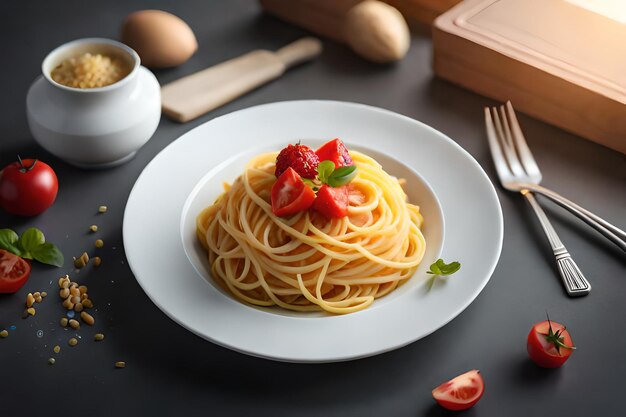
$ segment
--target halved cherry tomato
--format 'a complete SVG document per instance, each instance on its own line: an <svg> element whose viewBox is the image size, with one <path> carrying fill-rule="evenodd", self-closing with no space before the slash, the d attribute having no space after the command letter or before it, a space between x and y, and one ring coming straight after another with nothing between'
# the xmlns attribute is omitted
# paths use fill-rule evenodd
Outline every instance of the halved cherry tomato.
<svg viewBox="0 0 626 417"><path fill-rule="evenodd" d="M317 192L317 196L313 203L313 209L319 212L327 218L340 218L345 217L348 213L348 186L334 187L323 184Z"/></svg>
<svg viewBox="0 0 626 417"><path fill-rule="evenodd" d="M569 333L562 324L553 321L547 320L542 322L535 324L530 331L527 338L527 348L529 356L538 366L546 368L556 368L562 366L569 357L575 348Z"/></svg>
<svg viewBox="0 0 626 417"><path fill-rule="evenodd" d="M479 370L472 370L458 376L451 380L442 384L433 390L432 394L436 401L443 407L450 410L464 410L469 408L476 404L482 396L484 392L484 382Z"/></svg>
<svg viewBox="0 0 626 417"><path fill-rule="evenodd" d="M272 210L275 215L283 217L292 215L310 208L315 198L315 192L303 182L301 178L293 168L289 167L278 178L272 189L271 196Z"/></svg>
<svg viewBox="0 0 626 417"><path fill-rule="evenodd" d="M329 160L334 162L336 168L353 165L353 161L346 147L340 139L336 138L328 142L323 145L315 152L319 159L319 161Z"/></svg>
<svg viewBox="0 0 626 417"><path fill-rule="evenodd" d="M31 266L26 260L5 250L0 249L0 293L13 293L20 289L28 279L31 270Z"/></svg>
<svg viewBox="0 0 626 417"><path fill-rule="evenodd" d="M19 160L10 164L3 169L0 178L0 205L9 213L22 216L34 216L43 212L52 205L56 198L58 190L58 179L51 167L42 161L30 159L23 159Z"/></svg>

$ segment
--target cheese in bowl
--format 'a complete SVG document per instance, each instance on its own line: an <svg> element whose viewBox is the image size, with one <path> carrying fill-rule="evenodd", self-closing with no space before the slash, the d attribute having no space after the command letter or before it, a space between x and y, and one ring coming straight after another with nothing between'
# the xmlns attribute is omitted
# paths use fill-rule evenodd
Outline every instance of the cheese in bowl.
<svg viewBox="0 0 626 417"><path fill-rule="evenodd" d="M106 86L114 83L124 78L133 70L125 60L118 57L105 55L98 53L94 54L87 52L79 56L68 58L62 62L52 70L50 75L53 80L58 83L69 87L80 88L97 88Z"/></svg>

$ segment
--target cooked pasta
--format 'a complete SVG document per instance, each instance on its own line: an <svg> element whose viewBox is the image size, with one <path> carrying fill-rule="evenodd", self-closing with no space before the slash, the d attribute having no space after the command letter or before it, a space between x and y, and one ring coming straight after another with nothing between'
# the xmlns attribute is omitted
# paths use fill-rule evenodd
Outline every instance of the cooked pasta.
<svg viewBox="0 0 626 417"><path fill-rule="evenodd" d="M225 185L225 191L213 204L202 211L197 218L197 237L208 253L212 277L239 300L258 306L274 306L297 311L323 310L335 314L351 313L368 307L375 299L388 294L412 276L424 255L425 241L420 229L424 221L418 207L407 202L407 197L396 178L388 175L375 160L359 152L350 152L359 173L350 184L348 216L338 219L327 219L312 210L303 211L290 218L276 217L271 210L270 193L276 179L274 172L276 153L262 154L251 160L243 173L231 186Z"/></svg>

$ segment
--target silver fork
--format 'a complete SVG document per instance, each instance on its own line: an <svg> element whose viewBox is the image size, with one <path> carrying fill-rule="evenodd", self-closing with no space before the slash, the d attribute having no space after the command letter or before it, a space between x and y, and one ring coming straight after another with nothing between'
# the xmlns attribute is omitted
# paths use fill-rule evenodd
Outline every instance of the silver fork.
<svg viewBox="0 0 626 417"><path fill-rule="evenodd" d="M499 111L494 107L490 110L485 108L486 123L490 146L498 174L504 188L513 191L527 190L544 195L571 212L610 240L619 247L626 252L626 232L555 192L539 185L543 177L528 147L512 106L509 100L505 106L500 106Z"/></svg>
<svg viewBox="0 0 626 417"><path fill-rule="evenodd" d="M519 141L517 151L511 131L510 124L516 124L517 120L509 117L513 107L507 101L507 110L502 105L499 109L495 108L485 108L485 117L488 140L493 160L502 185L507 189L520 192L525 196L537 216L548 239L555 255L559 272L564 286L569 296L579 296L586 295L591 291L591 286L582 273L561 241L542 208L537 202L529 188L518 186L519 183L531 183L540 181L542 176L537 177L538 168L532 158L520 160L516 152L524 153L520 150ZM528 172L524 168L529 165L529 170L534 174L532 179Z"/></svg>

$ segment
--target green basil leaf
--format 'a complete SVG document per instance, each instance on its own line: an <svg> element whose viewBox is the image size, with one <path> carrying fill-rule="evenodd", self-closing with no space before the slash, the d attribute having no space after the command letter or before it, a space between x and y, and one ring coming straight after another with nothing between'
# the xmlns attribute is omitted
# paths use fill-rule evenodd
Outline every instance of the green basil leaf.
<svg viewBox="0 0 626 417"><path fill-rule="evenodd" d="M319 180L324 184L326 184L328 180L328 179L335 169L335 165L333 161L326 160L319 163L317 168L318 176Z"/></svg>
<svg viewBox="0 0 626 417"><path fill-rule="evenodd" d="M45 238L43 233L37 228L32 227L24 231L21 236L18 242L19 246L26 252L30 252L37 247L45 243Z"/></svg>
<svg viewBox="0 0 626 417"><path fill-rule="evenodd" d="M339 187L347 184L351 182L355 178L357 173L356 171L357 167L353 165L351 166L347 166L341 167L333 171L328 180L328 185L331 185L333 187Z"/></svg>
<svg viewBox="0 0 626 417"><path fill-rule="evenodd" d="M59 267L63 266L64 262L64 257L60 250L52 243L44 243L31 250L34 259L42 263L51 265Z"/></svg>
<svg viewBox="0 0 626 417"><path fill-rule="evenodd" d="M19 256L21 255L21 251L17 245L19 238L17 234L13 230L9 229L0 229L0 248L8 251L14 254Z"/></svg>
<svg viewBox="0 0 626 417"><path fill-rule="evenodd" d="M448 264L441 258L434 263L430 266L430 271L426 272L435 275L445 276L452 275L460 269L461 265L459 262L455 261Z"/></svg>

